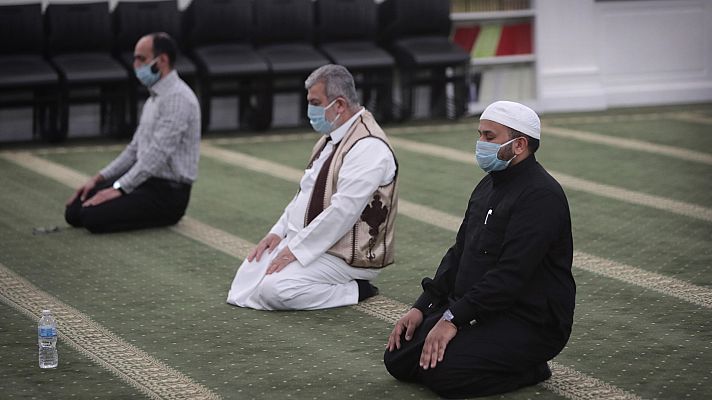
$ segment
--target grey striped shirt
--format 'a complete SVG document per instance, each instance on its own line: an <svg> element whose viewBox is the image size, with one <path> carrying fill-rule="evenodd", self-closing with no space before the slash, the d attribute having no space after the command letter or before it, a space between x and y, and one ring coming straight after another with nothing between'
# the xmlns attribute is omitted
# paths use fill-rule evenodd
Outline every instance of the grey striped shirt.
<svg viewBox="0 0 712 400"><path fill-rule="evenodd" d="M130 143L121 154L99 173L107 179L117 176L123 190L128 194L149 178L155 177L183 183L193 183L197 177L201 128L201 115L198 101L194 93L186 83L180 79L175 69L152 86L149 91L151 95L144 105L138 127Z"/></svg>

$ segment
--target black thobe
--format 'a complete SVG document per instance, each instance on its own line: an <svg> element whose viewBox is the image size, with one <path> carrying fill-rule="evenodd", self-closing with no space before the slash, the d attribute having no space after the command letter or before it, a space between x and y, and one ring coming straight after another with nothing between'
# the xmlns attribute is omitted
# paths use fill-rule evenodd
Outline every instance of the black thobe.
<svg viewBox="0 0 712 400"><path fill-rule="evenodd" d="M550 375L546 362L558 354L566 344L571 332L575 299L575 284L571 271L573 252L570 215L567 199L560 185L536 160L533 154L504 170L488 174L474 189L455 243L444 256L433 279L425 278L422 283L424 291L413 306L424 312L425 319L410 342L401 341L401 349L385 353L384 360L388 371L398 379L423 383L443 397L468 397L501 393L540 382ZM429 331L449 307L459 330L446 349L443 361L434 368L423 371L418 364L424 341Z"/></svg>

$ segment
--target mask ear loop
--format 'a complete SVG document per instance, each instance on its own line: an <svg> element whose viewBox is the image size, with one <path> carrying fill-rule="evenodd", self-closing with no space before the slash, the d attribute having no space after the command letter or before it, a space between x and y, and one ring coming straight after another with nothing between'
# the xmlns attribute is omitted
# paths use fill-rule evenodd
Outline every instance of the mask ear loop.
<svg viewBox="0 0 712 400"><path fill-rule="evenodd" d="M152 73L154 73L154 74L159 72L159 70L156 64L158 60L158 57L154 57L154 59L152 60L150 68Z"/></svg>
<svg viewBox="0 0 712 400"><path fill-rule="evenodd" d="M518 137L513 139L514 140L521 138L525 140L527 145L528 145L528 141L525 137L521 136ZM518 154L515 154L510 161L514 159L517 155Z"/></svg>
<svg viewBox="0 0 712 400"><path fill-rule="evenodd" d="M506 161L500 158L499 157L499 151L503 149L506 146L518 139L519 138L514 138L500 145L499 150L498 148L496 156L499 160ZM512 161L518 155L514 154L515 155L508 160L506 160L508 163Z"/></svg>
<svg viewBox="0 0 712 400"><path fill-rule="evenodd" d="M332 128L333 130L333 127L336 122L340 118L341 114L340 112L333 121L329 121L326 117L326 115L324 115L325 118ZM333 100L330 104L325 107L324 110L326 113L326 110L332 106L338 100L338 96L337 98Z"/></svg>

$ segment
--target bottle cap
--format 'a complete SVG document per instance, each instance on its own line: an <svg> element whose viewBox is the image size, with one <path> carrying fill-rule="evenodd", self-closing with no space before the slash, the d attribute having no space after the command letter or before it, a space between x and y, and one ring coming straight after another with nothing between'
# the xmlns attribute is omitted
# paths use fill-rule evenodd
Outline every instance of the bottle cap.
<svg viewBox="0 0 712 400"><path fill-rule="evenodd" d="M44 309L46 310L42 310L42 314L50 314L51 312L50 310Z"/></svg>

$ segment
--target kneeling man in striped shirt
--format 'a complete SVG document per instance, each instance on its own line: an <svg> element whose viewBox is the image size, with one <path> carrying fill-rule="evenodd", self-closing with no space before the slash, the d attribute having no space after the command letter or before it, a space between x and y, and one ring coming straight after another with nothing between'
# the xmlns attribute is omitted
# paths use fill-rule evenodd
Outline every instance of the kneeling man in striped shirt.
<svg viewBox="0 0 712 400"><path fill-rule="evenodd" d="M188 205L192 184L197 177L201 123L199 103L193 91L178 75L174 68L176 56L176 42L166 33L154 33L142 37L136 44L134 55L134 68L138 80L147 87L150 95L143 108L139 125L130 143L119 156L75 192L66 204L65 219L71 226L86 228L93 233L109 232L172 225L177 223L183 216Z"/></svg>

